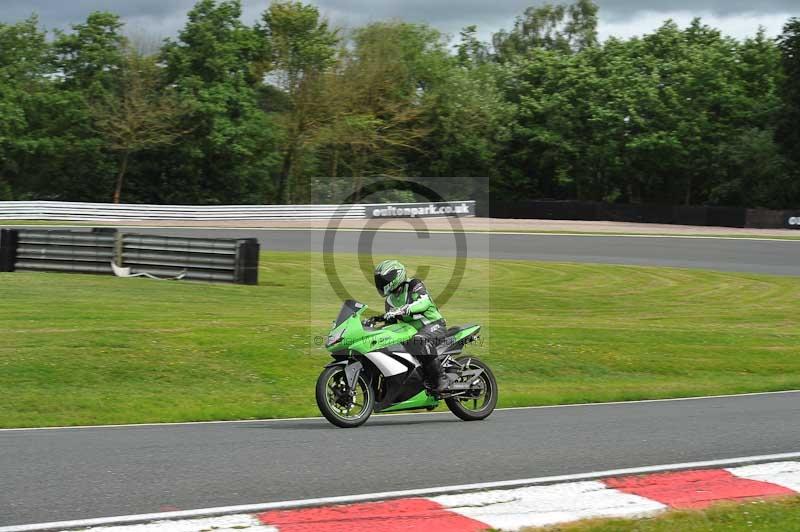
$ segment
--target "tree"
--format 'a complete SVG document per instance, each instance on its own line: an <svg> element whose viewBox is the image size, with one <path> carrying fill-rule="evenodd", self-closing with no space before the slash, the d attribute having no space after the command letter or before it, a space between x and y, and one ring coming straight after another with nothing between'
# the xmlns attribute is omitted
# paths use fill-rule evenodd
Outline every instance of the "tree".
<svg viewBox="0 0 800 532"><path fill-rule="evenodd" d="M410 166L413 173L424 176L461 176L500 177L496 162L500 150L510 139L510 124L514 118L515 106L504 100L502 92L498 87L498 65L489 62L471 61L464 66L460 60L443 69L443 79L427 91L423 100L420 121L429 130L421 142L421 149L411 157Z"/></svg>
<svg viewBox="0 0 800 532"><path fill-rule="evenodd" d="M724 162L724 179L717 181L709 193L709 202L718 205L748 205L778 209L792 206L791 200L797 197L798 187L788 172L787 162L774 139L774 131L770 129L755 128L738 132L736 136L721 146L718 152L720 157Z"/></svg>
<svg viewBox="0 0 800 532"><path fill-rule="evenodd" d="M791 199L797 196L798 187L791 177L789 161L782 152L776 140L776 124L782 120L781 81L781 55L775 40L767 37L762 27L754 37L746 39L738 47L737 60L733 67L739 84L738 101L732 114L730 134L721 142L716 155L720 161L720 175L709 184L708 199L710 203L724 205L745 205L772 208L783 208L792 204Z"/></svg>
<svg viewBox="0 0 800 532"><path fill-rule="evenodd" d="M501 61L506 61L515 56L523 56L536 49L555 50L566 53L579 51L597 45L598 6L591 0L577 0L577 2L569 6L561 4L554 5L548 3L527 8L523 15L516 19L513 30L509 31L501 30L492 37L496 54Z"/></svg>
<svg viewBox="0 0 800 532"><path fill-rule="evenodd" d="M107 149L107 140L92 127L92 116L88 104L89 99L108 97L119 88L119 74L124 60L123 53L127 41L122 33L123 25L118 15L107 12L94 12L89 14L84 23L73 25L70 34L58 30L53 44L58 85L58 92L44 105L51 109L43 118L43 125L53 141L53 159L48 165L50 171L55 177L53 187L63 195L59 199L88 199L94 201L108 198L108 191L113 181L115 162Z"/></svg>
<svg viewBox="0 0 800 532"><path fill-rule="evenodd" d="M498 155L500 180L497 184L507 189L516 189L525 196L559 198L576 191L565 180L579 181L582 177L572 170L577 150L575 140L580 137L576 130L580 127L586 128L586 97L597 77L582 57L550 50L538 50L534 56L520 57L500 71L499 85L503 88L504 99L515 108L508 141Z"/></svg>
<svg viewBox="0 0 800 532"><path fill-rule="evenodd" d="M98 200L106 197L106 177L112 172L113 162L104 151L104 139L91 129L91 118L83 97L90 92L97 94L113 89L119 54L119 46L124 40L119 33L120 26L117 16L106 13L91 13L85 23L74 25L72 34L57 32L53 43L48 43L44 31L39 31L34 20L29 21L16 44L0 45L3 54L17 54L14 78L20 89L17 108L24 127L13 136L13 150L9 165L16 176L12 179L16 197L67 200Z"/></svg>
<svg viewBox="0 0 800 532"><path fill-rule="evenodd" d="M5 200L11 199L14 187L24 191L31 183L19 182L26 177L20 173L20 161L40 149L43 140L33 129L29 115L41 93L46 91L52 85L47 76L52 66L51 49L47 42L45 32L38 30L38 19L34 16L26 20L12 25L0 24L0 196Z"/></svg>
<svg viewBox="0 0 800 532"><path fill-rule="evenodd" d="M762 36L741 44L696 20L685 31L669 21L652 34L627 40L609 39L603 46L591 47L576 53L539 48L529 55L517 57L500 71L506 98L518 107L512 137L499 162L509 164L503 174L514 183L525 182L525 192L552 197L688 204L736 197L728 192L713 193L716 187L730 191L724 183L740 177L744 167L769 157L769 148L762 143L763 135L741 136L756 129L768 129L775 113L775 48ZM732 158L729 150L733 145L760 152ZM770 179L779 179L777 164L769 164Z"/></svg>
<svg viewBox="0 0 800 532"><path fill-rule="evenodd" d="M426 26L400 22L378 22L358 29L353 34L352 53L343 55L341 76L345 83L345 90L351 94L348 100L349 110L364 126L360 135L368 149L360 151L357 139L353 144L353 176L361 177L369 165L372 174L389 173L391 168L402 164L396 156L395 150L409 147L425 133L417 129L422 97L439 74L438 67L428 63L432 55L443 54L438 33Z"/></svg>
<svg viewBox="0 0 800 532"><path fill-rule="evenodd" d="M778 37L778 44L781 54L782 79L780 91L783 102L783 111L776 137L785 154L793 160L800 167L800 18L794 17L785 24L782 34Z"/></svg>
<svg viewBox="0 0 800 532"><path fill-rule="evenodd" d="M103 94L89 103L95 129L105 138L109 149L119 154L119 166L113 196L113 203L119 203L126 174L131 156L141 151L171 144L185 132L179 130L178 121L184 111L180 102L171 88L161 86L161 70L155 58L142 55L130 47L125 52L119 72L117 92Z"/></svg>
<svg viewBox="0 0 800 532"><path fill-rule="evenodd" d="M322 79L327 112L315 141L329 163L327 167L333 174L347 173L353 177L352 188L358 192L364 177L383 175L401 176L408 174L425 149L425 140L432 130L426 114L432 95L447 77L447 70L456 66L453 58L447 54L445 42L439 32L425 25L400 22L378 22L360 28L353 33L352 40L340 53L338 68Z"/></svg>
<svg viewBox="0 0 800 532"><path fill-rule="evenodd" d="M465 26L455 47L432 26L378 20L340 36L312 5L286 0L273 2L254 26L242 22L242 0L197 0L178 36L160 45L158 60L130 54L120 18L112 13L97 12L50 40L34 18L14 24L0 24L0 198L102 201L113 188L129 202L208 203L291 202L305 198L313 183L327 199L359 186L362 177L383 176L492 176L495 190L526 197L638 202L789 207L800 203L800 19L790 19L778 40L768 38L763 30L750 39L733 39L697 19L684 28L670 21L643 37L597 41L597 6L590 0L571 0L572 4L529 7L509 30L494 34L491 47L478 39L476 26Z"/></svg>
<svg viewBox="0 0 800 532"><path fill-rule="evenodd" d="M470 25L462 29L460 33L460 41L456 48L456 54L459 62L462 66L477 65L486 63L491 57L489 46L477 38L477 25Z"/></svg>
<svg viewBox="0 0 800 532"><path fill-rule="evenodd" d="M166 69L166 84L173 87L186 109L180 128L191 131L168 149L155 150L154 158L159 164L139 180L142 194L150 189L161 190L159 201L210 203L263 201L270 188L270 179L277 160L276 145L278 138L278 129L272 118L261 110L258 98L262 83L266 53L265 44L256 31L241 22L241 2L237 0L200 0L189 13L187 22L176 41L168 41L162 50L161 59Z"/></svg>
<svg viewBox="0 0 800 532"><path fill-rule="evenodd" d="M290 197L290 181L297 162L316 125L313 118L316 101L320 96L320 81L322 73L334 64L337 45L339 41L338 32L328 26L327 22L321 18L318 9L314 6L292 1L277 1L272 3L262 16L262 22L257 28L268 51L267 62L271 80L287 97L288 109L280 116L284 131L282 162L278 175L277 190L277 201L288 204Z"/></svg>
<svg viewBox="0 0 800 532"><path fill-rule="evenodd" d="M71 34L56 30L55 51L58 57L57 65L67 87L98 90L111 88L116 84L117 75L124 61L123 52L127 41L120 31L123 25L118 15L107 12L93 12L88 17L85 23L74 25Z"/></svg>

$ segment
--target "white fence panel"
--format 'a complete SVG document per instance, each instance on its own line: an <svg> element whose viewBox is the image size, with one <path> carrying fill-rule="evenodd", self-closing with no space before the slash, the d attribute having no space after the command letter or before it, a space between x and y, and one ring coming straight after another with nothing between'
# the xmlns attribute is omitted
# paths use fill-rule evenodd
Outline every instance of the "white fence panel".
<svg viewBox="0 0 800 532"><path fill-rule="evenodd" d="M248 205L214 206L150 205L37 201L27 202L0 202L0 220L53 220L76 221L157 220L187 220L210 221L235 220L298 220L366 218L376 209L385 208L388 204L331 205ZM421 204L407 204L397 203L390 206L401 210L406 206L417 206ZM474 213L474 201L454 202L469 206L470 212ZM451 203L431 203L432 206L449 206Z"/></svg>

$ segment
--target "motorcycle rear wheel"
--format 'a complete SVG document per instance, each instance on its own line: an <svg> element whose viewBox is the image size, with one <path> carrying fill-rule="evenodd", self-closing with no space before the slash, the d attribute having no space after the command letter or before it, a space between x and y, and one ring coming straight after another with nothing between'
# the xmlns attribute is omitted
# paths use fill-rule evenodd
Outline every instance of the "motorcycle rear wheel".
<svg viewBox="0 0 800 532"><path fill-rule="evenodd" d="M328 421L341 428L355 428L367 421L373 411L375 398L373 391L362 375L360 376L356 385L355 395L350 401L346 400L347 388L344 370L342 366L333 366L324 369L318 378L315 392L316 400L319 410Z"/></svg>
<svg viewBox="0 0 800 532"><path fill-rule="evenodd" d="M481 380L482 392L476 396L456 396L445 399L446 405L453 414L465 421L475 421L484 419L490 415L496 407L498 399L498 389L496 380L490 368L476 357L465 356L455 359L460 362L469 360L469 364L465 369L482 369L483 373L477 378Z"/></svg>

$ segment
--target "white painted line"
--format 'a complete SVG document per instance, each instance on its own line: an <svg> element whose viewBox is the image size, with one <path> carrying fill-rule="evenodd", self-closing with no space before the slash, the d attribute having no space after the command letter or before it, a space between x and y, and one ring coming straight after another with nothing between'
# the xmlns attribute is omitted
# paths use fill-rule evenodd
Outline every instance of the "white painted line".
<svg viewBox="0 0 800 532"><path fill-rule="evenodd" d="M324 420L320 415L311 417L271 418L264 419L174 422L164 422L121 424L39 427L5 428L0 430L0 432L64 430L79 429L135 428L179 426L260 423L273 423L295 421ZM638 404L676 402L736 398L790 394L800 394L800 390L786 390L784 391L756 392L746 393L670 398L604 402L510 407L497 408L495 412L508 411L559 409L566 408L629 405L633 406ZM441 411L439 412L405 412L376 414L371 418L390 418L404 416L423 416L450 415L450 411Z"/></svg>
<svg viewBox="0 0 800 532"><path fill-rule="evenodd" d="M336 232L365 232L410 233L415 234L419 232L450 234L455 232L471 235L547 236L556 237L573 237L638 238L661 239L665 238L682 239L758 241L800 243L800 238L792 237L781 238L777 237L706 235L652 234L632 233L601 233L563 232L543 231L539 232L527 231L498 231L486 230L482 231L470 230L454 231L443 229L423 229L419 231L412 229L337 228ZM149 230L202 230L225 231L271 231L275 232L288 231L324 232L330 230L326 228L260 227L224 227L202 226L129 226L109 224L105 226L128 230L142 229ZM9 225L3 227L20 228L37 228L41 229L60 228L64 229L93 227L90 225Z"/></svg>
<svg viewBox="0 0 800 532"><path fill-rule="evenodd" d="M56 426L50 427L6 428L0 429L0 433L4 432L23 431L43 431L54 430L87 429L126 428L167 427L173 426L196 425L239 424L248 423L275 422L316 420L323 418L318 415L317 417L303 417L281 418L233 420L203 421L175 422L162 422L142 423L95 425Z"/></svg>
<svg viewBox="0 0 800 532"><path fill-rule="evenodd" d="M587 403L581 403L554 405L529 406L497 408L498 411L507 410L523 410L548 409L599 406L620 405L633 405L651 403L676 402L733 398L742 398L756 396L763 396L787 394L799 394L800 390L786 390L782 391L755 392L736 394L728 394L700 396L654 399L647 399L627 401L618 401Z"/></svg>
<svg viewBox="0 0 800 532"><path fill-rule="evenodd" d="M196 532L201 531L212 532L280 532L276 527L264 525L253 515L245 514L243 515L229 515L217 517L170 521L159 521L141 524L113 526L89 530L101 530L105 532Z"/></svg>
<svg viewBox="0 0 800 532"><path fill-rule="evenodd" d="M37 431L83 429L129 428L165 427L178 426L236 424L259 423L272 423L292 421L301 421L324 420L323 416L274 418L257 419L205 421L140 423L126 424L91 425L15 428L10 428L0 429L0 433L4 432L23 431ZM450 412L405 412L374 414L371 419L386 417L434 415L449 414ZM539 407L511 407L504 409L495 409L498 410L512 410L528 408L541 408Z"/></svg>
<svg viewBox="0 0 800 532"><path fill-rule="evenodd" d="M245 514L276 510L345 504L411 497L424 497L494 489L520 488L525 486L553 484L563 482L593 480L610 477L624 476L660 472L751 464L762 462L790 460L800 458L800 452L786 453L661 465L618 469L584 473L448 486L308 499L275 502L156 513L24 525L0 527L0 532L29 532L51 530L61 530L97 526L131 524L168 520L215 516L231 514Z"/></svg>
<svg viewBox="0 0 800 532"><path fill-rule="evenodd" d="M800 238L794 237L786 237L786 238L767 236L762 237L754 236L735 236L713 235L695 235L661 234L623 233L570 233L548 232L533 232L487 231L493 235L522 235L545 236L595 237L653 238L692 239L733 240L752 241L766 241L789 242L797 243L800 242ZM467 232L469 234L486 233L488 232Z"/></svg>

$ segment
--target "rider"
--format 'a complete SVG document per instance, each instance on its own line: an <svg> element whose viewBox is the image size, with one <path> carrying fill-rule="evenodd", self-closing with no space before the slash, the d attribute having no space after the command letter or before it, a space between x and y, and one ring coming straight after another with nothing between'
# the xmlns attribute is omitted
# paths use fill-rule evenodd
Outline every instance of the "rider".
<svg viewBox="0 0 800 532"><path fill-rule="evenodd" d="M418 278L407 279L405 265L395 260L387 260L382 262L375 268L374 277L377 290L385 299L385 319L391 323L402 321L412 325L418 330L415 336L404 344L410 353L421 362L426 382L431 389L438 392L444 390L448 384L448 380L443 373L437 358L436 347L446 336L446 323L422 282Z"/></svg>

